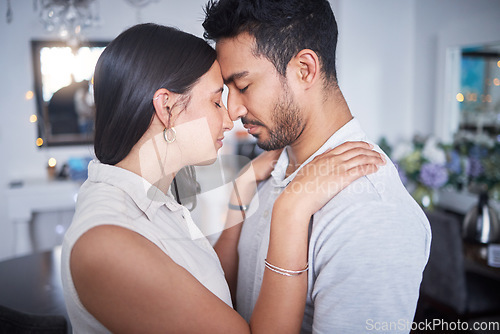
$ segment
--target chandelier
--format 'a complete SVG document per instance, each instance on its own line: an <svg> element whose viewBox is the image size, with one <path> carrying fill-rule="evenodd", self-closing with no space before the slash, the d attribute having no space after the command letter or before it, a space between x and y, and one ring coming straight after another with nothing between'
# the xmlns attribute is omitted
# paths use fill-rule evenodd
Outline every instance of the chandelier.
<svg viewBox="0 0 500 334"><path fill-rule="evenodd" d="M124 1L136 8L136 17L137 23L141 23L142 22L141 9L154 2L158 2L160 0L126 0Z"/></svg>
<svg viewBox="0 0 500 334"><path fill-rule="evenodd" d="M45 30L49 32L55 32L62 39L71 45L77 45L83 39L82 30L91 27L100 25L99 8L99 0L33 0L34 9L38 16ZM136 8L137 22L142 21L140 15L140 10L150 4L160 0L125 0L123 1ZM11 23L13 18L13 14L11 6L11 0L7 0L7 11L6 15L7 23Z"/></svg>
<svg viewBox="0 0 500 334"><path fill-rule="evenodd" d="M81 31L86 28L99 25L100 21L97 0L34 0L34 8L38 13L40 20L46 31L52 32L55 31L62 39L67 40L69 44L77 44L82 38Z"/></svg>
<svg viewBox="0 0 500 334"><path fill-rule="evenodd" d="M139 7L144 7L153 2L157 2L160 0L124 0L127 2L131 5L135 7L141 8Z"/></svg>

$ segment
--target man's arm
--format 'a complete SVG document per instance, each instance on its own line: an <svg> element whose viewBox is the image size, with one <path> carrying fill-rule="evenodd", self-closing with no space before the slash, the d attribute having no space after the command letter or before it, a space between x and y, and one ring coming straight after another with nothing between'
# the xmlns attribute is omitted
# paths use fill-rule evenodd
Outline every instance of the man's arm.
<svg viewBox="0 0 500 334"><path fill-rule="evenodd" d="M311 297L314 306L313 333L328 333L332 332L351 333L358 333L376 329L398 333L408 333L413 319L423 270L427 260L427 251L429 236L419 217L406 212L401 212L396 205L375 201L351 206L335 217L329 216L328 210L315 216L311 242L311 249L314 260L314 284Z"/></svg>

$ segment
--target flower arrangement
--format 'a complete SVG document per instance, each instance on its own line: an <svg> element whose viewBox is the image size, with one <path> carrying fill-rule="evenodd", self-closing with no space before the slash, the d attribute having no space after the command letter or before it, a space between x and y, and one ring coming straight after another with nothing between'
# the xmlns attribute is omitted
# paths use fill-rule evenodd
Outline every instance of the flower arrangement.
<svg viewBox="0 0 500 334"><path fill-rule="evenodd" d="M480 140L475 136L462 135L458 134L452 144L442 144L433 137L425 137L415 136L411 141L398 143L393 149L383 137L379 145L391 158L398 169L402 181L412 195L420 205L427 209L432 209L435 203L436 190L445 187L451 187L458 191L467 190L474 193L489 192L491 198L500 199L500 142L486 137Z"/></svg>
<svg viewBox="0 0 500 334"><path fill-rule="evenodd" d="M470 192L476 193L488 191L490 196L498 200L500 199L500 140L495 141L486 136L475 136L468 134L459 134L455 137L455 141L449 150L450 160L450 172L454 182L459 173L464 175L462 182L456 182L450 183L460 190L462 186L467 188ZM460 160L460 166L457 164Z"/></svg>

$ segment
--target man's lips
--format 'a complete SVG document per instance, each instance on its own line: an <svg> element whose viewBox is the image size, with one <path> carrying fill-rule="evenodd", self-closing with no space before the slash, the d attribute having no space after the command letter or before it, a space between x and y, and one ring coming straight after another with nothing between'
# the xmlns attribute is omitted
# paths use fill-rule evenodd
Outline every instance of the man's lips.
<svg viewBox="0 0 500 334"><path fill-rule="evenodd" d="M248 133L251 134L255 134L255 133L258 129L259 125L249 124L244 124L244 128L247 129Z"/></svg>
<svg viewBox="0 0 500 334"><path fill-rule="evenodd" d="M258 128L264 126L264 125L257 121L253 121L242 119L242 122L245 129L247 129L248 133L251 134L255 134L258 130Z"/></svg>

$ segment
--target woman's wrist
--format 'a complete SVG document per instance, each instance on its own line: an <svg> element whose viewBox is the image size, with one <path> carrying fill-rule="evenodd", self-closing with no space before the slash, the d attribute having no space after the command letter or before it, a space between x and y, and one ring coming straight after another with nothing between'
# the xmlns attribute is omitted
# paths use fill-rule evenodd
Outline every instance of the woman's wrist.
<svg viewBox="0 0 500 334"><path fill-rule="evenodd" d="M233 190L229 200L230 206L248 206L256 192L257 186L255 179L246 174L244 174L236 179L233 183Z"/></svg>
<svg viewBox="0 0 500 334"><path fill-rule="evenodd" d="M294 201L289 201L288 198L281 198L281 195L275 202L272 212L272 224L274 225L273 229L283 229L287 231L288 237L292 237L293 234L297 233L299 235L308 230L309 222L312 214L307 211L304 206Z"/></svg>
<svg viewBox="0 0 500 334"><path fill-rule="evenodd" d="M307 204L307 198L291 192L285 190L285 192L281 193L275 202L273 208L273 212L279 213L282 212L289 216L297 217L300 219L310 218L314 212L310 212L309 208Z"/></svg>
<svg viewBox="0 0 500 334"><path fill-rule="evenodd" d="M310 216L292 208L283 206L279 203L273 209L270 232L270 239L268 251L268 261L274 265L289 270L293 270L297 271L305 268L307 261L307 253L308 235ZM285 201L283 204L287 204Z"/></svg>

